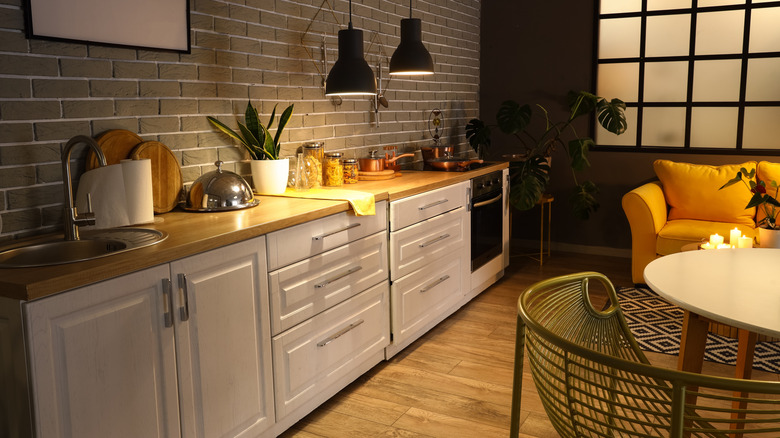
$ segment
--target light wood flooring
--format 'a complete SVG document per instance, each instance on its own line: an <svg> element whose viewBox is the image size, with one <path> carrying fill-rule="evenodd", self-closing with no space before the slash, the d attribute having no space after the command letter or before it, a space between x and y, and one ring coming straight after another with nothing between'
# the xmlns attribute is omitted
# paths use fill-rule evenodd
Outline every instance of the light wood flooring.
<svg viewBox="0 0 780 438"><path fill-rule="evenodd" d="M631 286L630 259L589 255L554 253L540 270L537 262L525 257L513 257L504 278L393 358L378 365L295 425L281 436L289 438L330 437L472 437L479 438L509 436L510 412L517 296L525 287L541 279L582 271L598 271L608 276L616 286ZM543 410L530 377L527 373L524 377L520 437L558 437ZM705 362L705 373L733 376L733 367ZM676 368L676 356L647 354L653 364ZM754 378L778 381L778 375L754 371Z"/></svg>

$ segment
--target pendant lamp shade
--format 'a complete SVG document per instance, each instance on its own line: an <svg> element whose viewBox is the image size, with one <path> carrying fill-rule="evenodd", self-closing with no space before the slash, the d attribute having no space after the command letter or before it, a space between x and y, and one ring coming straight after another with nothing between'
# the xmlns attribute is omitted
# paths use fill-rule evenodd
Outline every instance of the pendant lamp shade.
<svg viewBox="0 0 780 438"><path fill-rule="evenodd" d="M390 75L422 75L434 73L434 67L432 58L422 42L421 31L421 20L415 18L401 19L401 42L391 58L389 69Z"/></svg>
<svg viewBox="0 0 780 438"><path fill-rule="evenodd" d="M326 80L325 95L377 95L377 86L373 71L365 60L363 54L363 34L361 30L353 29L351 21L348 28L338 31L338 57Z"/></svg>

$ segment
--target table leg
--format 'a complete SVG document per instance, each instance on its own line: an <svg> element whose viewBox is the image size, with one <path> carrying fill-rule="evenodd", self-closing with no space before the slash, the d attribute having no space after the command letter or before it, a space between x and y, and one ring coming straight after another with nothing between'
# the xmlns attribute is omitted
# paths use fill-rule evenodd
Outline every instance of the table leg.
<svg viewBox="0 0 780 438"><path fill-rule="evenodd" d="M708 321L695 313L685 310L681 339L680 352L678 359L678 369L691 372L701 373L708 330Z"/></svg>
<svg viewBox="0 0 780 438"><path fill-rule="evenodd" d="M736 378L743 379L750 379L752 374L752 370L754 355L754 350L758 335L756 333L741 329L738 330L738 353L736 367ZM742 410L747 408L747 402L741 401L734 401L732 404L732 409L738 409ZM744 429L744 423L739 422L731 423L731 430L737 430ZM737 412L733 412L731 418L740 420L745 418L745 413ZM734 392L734 397L748 397L748 392ZM742 433L732 435L737 438L741 438Z"/></svg>

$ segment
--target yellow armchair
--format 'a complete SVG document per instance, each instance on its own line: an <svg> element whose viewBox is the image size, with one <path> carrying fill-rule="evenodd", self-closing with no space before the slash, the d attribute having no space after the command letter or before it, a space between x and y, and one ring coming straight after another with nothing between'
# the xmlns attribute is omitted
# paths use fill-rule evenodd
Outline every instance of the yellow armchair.
<svg viewBox="0 0 780 438"><path fill-rule="evenodd" d="M745 209L752 194L742 186L735 185L723 190L719 190L724 183L735 176L741 167L749 169L757 167L756 161L732 165L714 166L674 162L667 160L656 160L653 165L659 180L645 184L627 193L622 200L622 206L630 225L632 237L632 278L635 283L644 283L643 272L646 265L657 257L681 251L684 246L693 243L698 243L716 233L728 238L731 229L738 228L743 235L753 238L757 235L755 224L756 208ZM780 164L762 162L759 166L759 178L770 169L780 169Z"/></svg>

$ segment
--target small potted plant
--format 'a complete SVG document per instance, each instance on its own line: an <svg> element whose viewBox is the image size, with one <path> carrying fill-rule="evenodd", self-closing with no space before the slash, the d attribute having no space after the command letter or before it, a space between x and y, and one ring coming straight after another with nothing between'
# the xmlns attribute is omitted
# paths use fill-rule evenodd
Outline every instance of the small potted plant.
<svg viewBox="0 0 780 438"><path fill-rule="evenodd" d="M762 247L771 247L776 248L780 247L780 224L777 223L778 207L780 207L780 203L777 199L780 189L777 182L773 180L768 183L762 180L755 180L756 172L755 167L749 171L744 167L739 170L736 176L724 184L720 189L728 187L741 181L752 194L752 196L745 208L747 209L755 207L764 213L764 217L758 220L756 224L759 232L759 242ZM767 194L767 185L774 190L774 195Z"/></svg>
<svg viewBox="0 0 780 438"><path fill-rule="evenodd" d="M248 102L246 110L244 123L238 122L240 134L215 118L210 116L206 117L214 126L240 143L248 152L252 160L250 163L251 167L254 190L262 194L280 194L285 191L289 172L289 158L280 159L281 135L293 112L294 105L289 105L280 115L276 133L272 136L269 130L273 128L276 117L277 104L275 105L266 127L260 122L258 110Z"/></svg>
<svg viewBox="0 0 780 438"><path fill-rule="evenodd" d="M625 103L618 99L608 100L584 91L576 92L570 91L567 96L569 115L567 119L557 122L550 121L550 114L542 105L536 105L543 115L546 127L539 133L532 133L528 131L534 114L530 104L521 105L513 100L503 101L496 115L497 126L505 133L516 137L520 147L519 153L513 154L520 159L510 162L511 183L510 188L510 203L519 210L532 209L543 195L549 182L549 159L553 150L560 146L566 150L576 187L570 199L575 216L585 219L600 206L595 197L598 192L596 185L590 181L580 183L577 179L576 172L590 166L587 155L594 142L591 138L579 136L572 124L575 119L594 112L600 125L610 132L620 134L626 131ZM466 135L471 146L480 156L482 150L490 146L491 140L491 126L479 119L473 119L466 125ZM568 132L573 138L567 142L563 139Z"/></svg>

